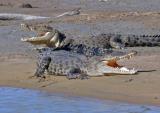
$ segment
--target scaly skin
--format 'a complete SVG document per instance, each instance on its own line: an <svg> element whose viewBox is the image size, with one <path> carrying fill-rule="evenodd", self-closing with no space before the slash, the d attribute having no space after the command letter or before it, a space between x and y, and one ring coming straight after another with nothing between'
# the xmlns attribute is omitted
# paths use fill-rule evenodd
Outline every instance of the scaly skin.
<svg viewBox="0 0 160 113"><path fill-rule="evenodd" d="M44 44L49 47L57 47L61 48L62 47L66 47L66 45L74 46L78 46L82 45L89 48L95 47L96 48L102 48L106 49L111 48L122 49L126 47L146 46L152 47L153 46L160 46L160 35L134 35L130 34L126 35L118 34L100 34L96 36L88 37L81 37L72 39L72 38L67 37L67 38L63 35L59 36L59 34L62 34L59 31L54 29L50 27L45 26L44 28L43 27L38 27L38 29L45 29L46 30L43 30L44 35L38 37L34 37L26 39L22 39L22 41L28 42L39 45L40 44ZM34 29L34 31L39 32L36 27L29 26L29 25L22 24L22 26L23 26L32 30ZM42 30L41 31L42 33Z"/></svg>
<svg viewBox="0 0 160 113"><path fill-rule="evenodd" d="M67 46L59 48L54 48L46 47L35 49L40 53L41 53L45 51L49 51L47 50L51 51L54 51L63 50L75 53L82 55L85 55L87 57L102 56L107 55L105 54L109 54L115 50L110 49L106 49L100 48L96 47L98 48L94 47L89 47L91 48L84 46L86 45L81 45L79 46L69 46L65 47Z"/></svg>
<svg viewBox="0 0 160 113"><path fill-rule="evenodd" d="M81 37L77 38L72 41L72 45L78 45L82 44L87 46L90 47L108 48L112 48L121 49L125 47L129 47L144 46L150 46L148 47L156 46L160 46L160 35L135 35L127 34L129 35L113 34L98 34L100 35L89 37ZM62 40L63 44L67 38L66 38L63 43L63 41Z"/></svg>
<svg viewBox="0 0 160 113"><path fill-rule="evenodd" d="M51 75L63 75L67 77L69 79L77 79L75 78L83 79L87 78L91 76L101 76L105 74L136 74L137 72L137 71L133 69L129 69L125 67L121 66L120 67L117 63L118 60L126 59L127 58L128 59L135 55L136 55L137 52L131 52L127 54L128 53L120 52L112 52L109 54L104 56L88 57L84 56L86 55L82 55L75 53L71 52L62 50L56 51L50 51L48 50L43 52L39 55L39 59L37 65L37 69L35 75L37 77L45 77L44 74L45 70L47 70L48 74Z"/></svg>

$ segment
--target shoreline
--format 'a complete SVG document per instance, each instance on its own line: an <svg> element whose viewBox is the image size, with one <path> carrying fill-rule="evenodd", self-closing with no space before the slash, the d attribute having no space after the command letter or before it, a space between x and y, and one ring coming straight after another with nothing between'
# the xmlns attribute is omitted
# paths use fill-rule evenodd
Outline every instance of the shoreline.
<svg viewBox="0 0 160 113"><path fill-rule="evenodd" d="M9 86L4 85L0 85L0 88L6 87L10 88L14 88L25 89L37 91L46 93L51 94L59 95L62 96L67 97L71 97L75 98L77 97L89 99L102 101L107 102L112 102L128 104L139 105L151 106L156 107L160 107L159 102L149 103L151 101L147 100L134 100L132 99L137 99L137 97L127 97L127 99L124 99L126 95L122 96L121 94L118 98L114 98L114 97L116 94L113 95L112 98L108 97L101 97L97 95L96 96L94 95L78 94L72 94L70 91L69 93L64 91L54 91L50 89L37 88L33 87L23 86L25 87L10 85L12 86L8 85ZM141 99L143 98L138 98ZM107 96L109 96L108 94ZM144 99L146 99L145 97Z"/></svg>
<svg viewBox="0 0 160 113"><path fill-rule="evenodd" d="M91 77L90 79L86 80L69 80L65 78L67 77L61 76L55 76L47 77L47 81L38 83L38 79L34 78L30 79L28 77L33 75L36 68L36 65L35 60L31 59L22 58L14 59L16 58L6 61L2 61L0 65L0 87L4 86L11 87L23 88L32 89L49 92L50 93L54 93L63 94L67 96L78 96L96 98L96 99L123 102L137 104L143 104L148 105L159 106L160 104L160 94L159 87L158 87L160 84L158 80L160 78L158 74L159 70L152 72L145 72L139 73L136 75L128 75L130 76L124 75L109 76L95 77ZM151 68L152 66L152 69L156 67L158 69L157 65L160 65L158 57L160 57L160 55L153 55L149 56L137 56L134 58L130 60L125 62L127 66L133 67L140 67L144 65L146 70ZM145 62L151 60L154 59L154 62L148 62L151 64L149 64ZM143 62L140 60L144 60ZM45 87L42 86L47 86Z"/></svg>
<svg viewBox="0 0 160 113"><path fill-rule="evenodd" d="M40 91L53 94L59 94L64 96L75 97L83 97L93 99L105 101L110 101L121 103L125 103L139 105L146 105L160 107L160 102L158 101L153 101L159 98L154 98L152 102L151 103L151 99L147 99L147 97L141 97L131 96L123 94L117 94L109 92L108 93L108 94L104 96L104 95L102 96L98 94L99 95L95 94L92 94L94 95L87 93L89 92L83 93L85 92L81 93L77 92L78 93L67 91L64 89L58 90L55 88L52 89L48 88L47 89L45 88L36 87L28 86L24 84L22 85L23 84L16 85L18 84L14 85L1 85L0 83L0 87L4 87L17 88L27 89ZM21 85L23 86L20 86Z"/></svg>

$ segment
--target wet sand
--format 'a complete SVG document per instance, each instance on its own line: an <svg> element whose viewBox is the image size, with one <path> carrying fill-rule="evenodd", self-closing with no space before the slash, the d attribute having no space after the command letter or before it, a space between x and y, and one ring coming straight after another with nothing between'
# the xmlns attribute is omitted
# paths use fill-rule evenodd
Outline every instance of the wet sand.
<svg viewBox="0 0 160 113"><path fill-rule="evenodd" d="M138 4L138 1L133 3L129 0L118 0L122 2L113 2L109 0L111 2L105 3L95 2L89 5L88 4L92 1L86 2L84 0L80 3L75 1L58 4L58 1L53 2L50 0L43 5L43 1L36 2L31 0L26 1L38 8L25 9L13 7L0 6L0 12L3 13L19 13L30 14L40 16L48 16L53 17L64 12L77 7L82 7L82 13L88 15L79 15L68 17L63 17L59 19L54 19L34 21L0 21L0 86L6 86L27 88L38 89L47 91L55 93L63 93L67 95L72 95L85 96L103 99L120 101L134 103L155 105L160 106L160 92L159 88L160 84L159 79L160 81L160 47L152 47L143 48L139 47L135 48L128 48L128 50L136 50L140 53L135 57L125 62L120 62L130 67L136 67L134 68L144 71L137 74L129 76L125 75L107 76L91 78L87 80L68 80L64 77L52 76L54 77L47 77L48 81L38 83L38 79L30 79L29 77L33 75L35 71L36 67L36 52L32 51L33 46L29 44L20 42L20 38L35 35L31 32L23 31L19 28L20 23L25 22L31 22L35 23L40 22L50 22L51 26L58 29L63 32L68 36L72 36L74 37L95 34L112 32L113 33L117 32L127 34L159 34L160 28L160 23L159 19L160 15L158 11L158 6L156 5L158 1L152 2L152 6L149 2L144 2L144 4ZM2 3L6 3L10 2L14 4L18 3L17 1L6 0Z"/></svg>

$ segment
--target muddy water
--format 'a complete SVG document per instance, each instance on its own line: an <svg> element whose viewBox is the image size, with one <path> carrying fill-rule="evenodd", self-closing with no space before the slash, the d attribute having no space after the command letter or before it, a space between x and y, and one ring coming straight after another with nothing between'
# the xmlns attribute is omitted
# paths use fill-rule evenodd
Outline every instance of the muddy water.
<svg viewBox="0 0 160 113"><path fill-rule="evenodd" d="M142 105L138 105L123 103L114 102L108 101L96 100L88 98L82 97L70 97L62 95L56 94L49 94L49 93L32 90L16 88L2 87L0 89L0 113L159 113L160 111L160 107L148 106Z"/></svg>

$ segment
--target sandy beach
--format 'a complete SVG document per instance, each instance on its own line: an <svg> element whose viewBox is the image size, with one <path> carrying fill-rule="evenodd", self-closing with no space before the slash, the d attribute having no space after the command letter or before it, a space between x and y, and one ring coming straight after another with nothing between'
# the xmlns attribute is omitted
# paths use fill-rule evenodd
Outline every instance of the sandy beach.
<svg viewBox="0 0 160 113"><path fill-rule="evenodd" d="M27 23L38 23L42 22L46 23L50 23L51 26L58 29L64 33L69 37L70 36L76 37L102 33L109 33L136 34L159 34L160 29L160 25L159 16L160 18L159 7L156 5L160 2L157 1L153 2L151 6L149 2L145 2L142 0L144 4L140 3L136 0L136 2L131 2L131 0L120 0L117 2L110 0L106 3L97 1L93 3L91 0L86 1L82 0L79 3L78 0L73 1L73 0L69 2L62 0L61 3L56 0L48 0L44 4L44 1L28 0L23 1L21 0L7 0L3 1L3 0L0 3L6 4L10 3L14 6L0 6L0 13L14 13L29 14L33 15L42 16L53 17L57 15L75 8L80 7L82 8L82 14L86 15L78 15L67 17L63 17L59 19L49 19L29 21L24 21L20 20L14 21L4 21L0 20L0 86L5 86L26 88L37 89L55 93L62 93L67 95L76 96L84 96L102 99L119 101L133 103L152 105L160 106L160 88L159 90L160 82L160 47L139 47L127 48L128 51L133 50L138 51L138 55L129 60L124 61L119 63L129 67L133 67L142 71L135 75L117 75L113 76L93 77L87 80L69 80L65 77L55 76L48 76L46 81L42 82L38 82L38 79L28 77L33 76L36 68L36 52L32 50L33 46L29 44L20 42L20 38L28 36L33 36L34 32L22 31L20 27L20 23L26 22ZM35 8L19 8L17 4L25 2L32 4Z"/></svg>

